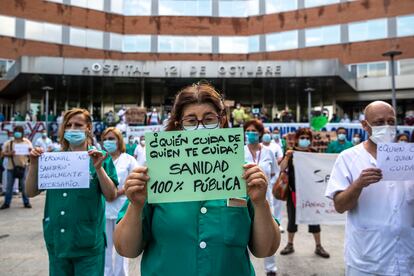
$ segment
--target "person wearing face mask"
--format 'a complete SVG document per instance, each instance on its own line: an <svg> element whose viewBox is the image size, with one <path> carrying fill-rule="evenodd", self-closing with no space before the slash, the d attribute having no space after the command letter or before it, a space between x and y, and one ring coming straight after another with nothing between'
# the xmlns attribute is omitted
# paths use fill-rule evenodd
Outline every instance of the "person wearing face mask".
<svg viewBox="0 0 414 276"><path fill-rule="evenodd" d="M352 140L352 144L355 146L359 144L360 142L361 144L361 134L357 132L355 133L354 134Z"/></svg>
<svg viewBox="0 0 414 276"><path fill-rule="evenodd" d="M341 127L340 127L336 130L337 136L337 140L335 141L330 142L326 151L326 153L339 153L353 146L352 142L348 141L347 138L347 131L345 128Z"/></svg>
<svg viewBox="0 0 414 276"><path fill-rule="evenodd" d="M255 119L244 123L245 138L246 144L244 148L245 158L245 162L256 164L262 169L269 181L269 183L266 194L266 198L271 208L273 216L281 222L280 213L275 215L274 209L276 198L275 200L272 194L273 185L276 180L275 176L279 174L279 166L274 152L267 146L260 144L260 140L266 140L270 144L269 138L271 139L268 129L266 134L262 121ZM265 258L264 262L265 270L267 276L272 276L276 275L277 269L274 255L269 257Z"/></svg>
<svg viewBox="0 0 414 276"><path fill-rule="evenodd" d="M161 119L159 113L158 113L156 108L153 108L151 113L150 111L147 116L148 117L147 121L147 125L157 125L161 123Z"/></svg>
<svg viewBox="0 0 414 276"><path fill-rule="evenodd" d="M139 145L137 145L136 149L135 147L134 156L137 161L139 166L146 166L146 159L145 140L145 136L141 136L139 139Z"/></svg>
<svg viewBox="0 0 414 276"><path fill-rule="evenodd" d="M133 136L131 134L128 138L128 143L126 145L126 153L132 156L134 156L135 149L137 148L137 144L136 144Z"/></svg>
<svg viewBox="0 0 414 276"><path fill-rule="evenodd" d="M265 128L263 137L262 138L262 145L270 149L274 155L279 165L283 158L283 151L279 144L275 143L276 142L272 139L272 135L269 129L267 128Z"/></svg>
<svg viewBox="0 0 414 276"><path fill-rule="evenodd" d="M41 137L37 139L34 146L42 148L44 152L49 152L53 150L53 144L51 139L49 138L48 138L46 130L42 131Z"/></svg>
<svg viewBox="0 0 414 276"><path fill-rule="evenodd" d="M102 134L101 139L103 142L103 147L111 156L115 166L118 177L119 186L118 187L117 198L111 202L106 201L106 207L105 211L106 219L106 226L107 244L105 256L105 276L121 276L128 275L128 260L113 251L113 238L112 238L116 223L118 213L126 200L125 192L123 188L126 178L138 165L136 159L132 156L126 153L126 149L122 134L117 128L109 127Z"/></svg>
<svg viewBox="0 0 414 276"><path fill-rule="evenodd" d="M407 143L409 142L409 138L408 134L404 133L402 133L398 135L396 139L396 142L399 143Z"/></svg>
<svg viewBox="0 0 414 276"><path fill-rule="evenodd" d="M286 141L285 139L281 137L280 130L276 127L273 129L272 136L274 143L275 143L281 147L283 155L286 151Z"/></svg>
<svg viewBox="0 0 414 276"><path fill-rule="evenodd" d="M106 242L105 229L105 201L114 201L117 195L118 176L112 159L106 151L99 151L93 146L92 125L92 118L87 110L75 108L66 112L59 130L59 140L61 144L61 152L78 151L87 152L90 157L89 172L89 188L77 189L47 189L43 223L43 232L49 259L49 275L104 275L105 246ZM27 180L26 191L29 197L33 197L39 195L41 191L38 187L39 157L45 152L40 148L35 148L30 153L30 165Z"/></svg>
<svg viewBox="0 0 414 276"><path fill-rule="evenodd" d="M235 108L232 113L233 123L233 127L238 127L242 126L246 117L246 114L244 109L242 108L240 103L237 103Z"/></svg>
<svg viewBox="0 0 414 276"><path fill-rule="evenodd" d="M281 172L287 170L288 176L288 183L290 192L288 192L287 201L288 224L287 228L288 234L288 242L284 249L279 253L282 255L286 255L294 253L294 236L298 229L296 222L296 200L295 177L293 161L293 151L312 152L316 152L316 150L311 147L313 134L309 128L302 128L296 131L296 145L293 149L289 149L280 165ZM315 242L315 249L314 253L319 256L325 258L329 258L330 256L328 252L321 246L321 229L320 225L308 225L308 232L313 234Z"/></svg>
<svg viewBox="0 0 414 276"><path fill-rule="evenodd" d="M414 181L410 180L404 181L382 181L382 171L377 166L377 144L395 142L396 128L396 114L391 105L382 101L376 101L369 104L364 110L365 118L361 123L364 130L368 133L369 139L358 145L339 154L331 173L325 194L329 198L333 200L336 211L340 213L348 212L345 229L345 263L347 276L360 275L414 275Z"/></svg>
<svg viewBox="0 0 414 276"><path fill-rule="evenodd" d="M29 164L28 155L16 155L15 148L15 144L26 144L30 150L32 148L32 144L29 140L24 137L24 128L21 126L15 126L13 130L13 138L5 143L4 146L3 156L8 157L7 168L7 183L4 202L0 208L1 209L9 209L13 196L13 186L16 178L18 179L19 187L22 193L22 197L23 203L25 208L32 208L28 197L25 191L25 177L27 169L26 169ZM16 168L21 168L21 174L16 174Z"/></svg>
<svg viewBox="0 0 414 276"><path fill-rule="evenodd" d="M277 223L272 217L266 197L267 179L264 173L257 164L246 164L243 169L247 187L247 197L230 200L218 200L148 204L147 199L147 180L157 174L157 168L150 171L145 167L138 167L127 179L124 188L129 201L124 205L119 214L119 221L114 232L114 241L117 251L123 256L134 258L141 254L141 275L213 275L217 276L238 275L254 275L254 269L250 261L249 250L255 257L266 257L274 254L280 242L280 235ZM166 131L188 131L199 132L228 127L226 112L223 100L215 89L207 84L196 84L184 88L176 97ZM237 200L238 207L232 204Z"/></svg>

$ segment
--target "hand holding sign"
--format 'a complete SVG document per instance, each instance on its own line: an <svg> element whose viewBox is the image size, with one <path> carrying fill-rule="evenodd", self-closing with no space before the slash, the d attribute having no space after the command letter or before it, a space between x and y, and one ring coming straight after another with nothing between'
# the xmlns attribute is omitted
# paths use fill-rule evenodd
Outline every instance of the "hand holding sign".
<svg viewBox="0 0 414 276"><path fill-rule="evenodd" d="M92 149L88 151L88 155L92 158L93 164L96 170L100 169L102 166L103 161L105 160L108 154L108 153L105 154L100 151L96 149Z"/></svg>
<svg viewBox="0 0 414 276"><path fill-rule="evenodd" d="M242 167L246 170L243 175L243 179L245 179L247 183L247 193L254 205L260 205L266 201L266 196L268 181L265 175L259 166L255 164L247 164Z"/></svg>
<svg viewBox="0 0 414 276"><path fill-rule="evenodd" d="M132 173L130 174L125 182L124 189L127 197L133 206L141 208L143 207L147 198L147 184L149 177L147 173L148 169L145 167L139 167L134 169Z"/></svg>
<svg viewBox="0 0 414 276"><path fill-rule="evenodd" d="M32 149L29 155L30 163L31 164L36 164L38 163L38 159L44 152L45 151L41 148L39 147L35 147L37 148Z"/></svg>
<svg viewBox="0 0 414 276"><path fill-rule="evenodd" d="M362 189L374 183L375 183L379 182L382 178L382 173L380 169L376 168L367 168L369 169L364 169L361 173L359 177L355 182L356 186Z"/></svg>

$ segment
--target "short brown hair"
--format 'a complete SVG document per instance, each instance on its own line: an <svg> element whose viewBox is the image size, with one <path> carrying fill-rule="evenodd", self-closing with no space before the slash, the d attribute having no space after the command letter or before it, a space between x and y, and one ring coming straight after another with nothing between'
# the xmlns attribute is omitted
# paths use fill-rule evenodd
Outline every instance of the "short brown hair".
<svg viewBox="0 0 414 276"><path fill-rule="evenodd" d="M19 125L16 125L15 127L14 125L13 132L21 132L24 137L24 130L23 126Z"/></svg>
<svg viewBox="0 0 414 276"><path fill-rule="evenodd" d="M252 119L244 123L243 128L245 132L249 126L253 126L257 129L260 139L263 136L264 132L264 126L262 122L260 120L256 119Z"/></svg>
<svg viewBox="0 0 414 276"><path fill-rule="evenodd" d="M304 135L308 135L310 137L310 141L312 141L313 137L313 134L310 128L301 128L296 131L296 141L298 141L300 136Z"/></svg>
<svg viewBox="0 0 414 276"><path fill-rule="evenodd" d="M63 151L67 151L69 148L69 142L64 139L64 136L66 125L70 119L76 115L80 114L84 116L85 120L90 131L87 132L88 145L92 145L93 143L92 128L92 118L89 112L85 109L77 108L73 108L73 109L66 111L64 115L62 123L60 126L58 133L59 140Z"/></svg>
<svg viewBox="0 0 414 276"><path fill-rule="evenodd" d="M103 141L105 136L109 133L112 132L116 137L118 141L117 146L118 144L118 149L121 153L125 153L126 152L126 148L122 134L120 130L115 127L108 127L102 132L101 136L101 140Z"/></svg>
<svg viewBox="0 0 414 276"><path fill-rule="evenodd" d="M216 110L219 116L221 116L225 120L221 127L228 127L228 122L227 120L225 107L222 98L218 92L216 91L214 87L207 83L198 83L186 87L179 92L176 96L173 107L171 111L171 116L166 127L166 131L179 130L183 127L180 125L183 113L185 107L191 104L201 104L208 103L212 105Z"/></svg>

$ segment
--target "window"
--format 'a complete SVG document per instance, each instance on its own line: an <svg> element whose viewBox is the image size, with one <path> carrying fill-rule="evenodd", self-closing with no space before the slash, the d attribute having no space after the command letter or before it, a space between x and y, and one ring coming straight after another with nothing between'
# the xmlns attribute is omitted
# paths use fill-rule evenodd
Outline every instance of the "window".
<svg viewBox="0 0 414 276"><path fill-rule="evenodd" d="M266 35L266 51L278 51L283 50L294 49L298 48L298 33L297 29L292 31L283 32L271 34Z"/></svg>
<svg viewBox="0 0 414 276"><path fill-rule="evenodd" d="M6 36L10 36L15 37L15 26L16 22L15 18L6 16L0 16L0 35Z"/></svg>
<svg viewBox="0 0 414 276"><path fill-rule="evenodd" d="M63 0L47 0L50 2L63 3Z"/></svg>
<svg viewBox="0 0 414 276"><path fill-rule="evenodd" d="M123 43L123 36L119 34L114 33L110 33L110 50L118 51L122 51Z"/></svg>
<svg viewBox="0 0 414 276"><path fill-rule="evenodd" d="M366 21L362 22L350 23L349 26L349 41L352 42L370 40L386 38L387 36L387 19L379 19Z"/></svg>
<svg viewBox="0 0 414 276"><path fill-rule="evenodd" d="M219 16L226 17L246 17L252 15L258 15L259 13L259 1L255 0L244 0L240 1L234 0L220 0L219 3Z"/></svg>
<svg viewBox="0 0 414 276"><path fill-rule="evenodd" d="M176 1L168 0L159 0L159 14L162 15L190 16L212 16L212 4L211 0L174 0Z"/></svg>
<svg viewBox="0 0 414 276"><path fill-rule="evenodd" d="M275 13L287 11L296 10L297 8L297 0L266 0L265 5L266 3L266 13Z"/></svg>
<svg viewBox="0 0 414 276"><path fill-rule="evenodd" d="M414 59L407 59L405 60L400 60L399 63L399 74L402 75L414 75Z"/></svg>
<svg viewBox="0 0 414 276"><path fill-rule="evenodd" d="M358 64L357 65L357 77L359 78L376 77L380 77L387 76L388 70L387 66L387 62L376 62L378 63Z"/></svg>
<svg viewBox="0 0 414 276"><path fill-rule="evenodd" d="M70 27L70 45L82 47L86 47L86 30L84 29Z"/></svg>
<svg viewBox="0 0 414 276"><path fill-rule="evenodd" d="M111 12L119 14L122 14L123 12L123 2L127 2L128 1L112 0L111 1L110 3L111 7Z"/></svg>
<svg viewBox="0 0 414 276"><path fill-rule="evenodd" d="M86 29L86 47L90 48L94 48L103 49L103 33L102 31L98 31Z"/></svg>
<svg viewBox="0 0 414 276"><path fill-rule="evenodd" d="M255 52L259 52L260 49L259 44L259 36L241 36L237 37L231 36L224 36L219 38L219 53L230 54L246 54Z"/></svg>
<svg viewBox="0 0 414 276"><path fill-rule="evenodd" d="M411 16L403 16L397 17L397 36L410 36L414 35L414 15L409 15Z"/></svg>
<svg viewBox="0 0 414 276"><path fill-rule="evenodd" d="M306 47L325 45L336 44L340 43L340 27L339 25L336 25L332 26L327 26L318 28L306 29L305 32L305 41Z"/></svg>
<svg viewBox="0 0 414 276"><path fill-rule="evenodd" d="M160 35L158 38L158 52L165 53L212 53L212 40L210 36L201 36L197 37L183 36L174 36Z"/></svg>
<svg viewBox="0 0 414 276"><path fill-rule="evenodd" d="M122 48L124 52L150 52L151 50L151 36L149 35L125 35L123 38L123 46Z"/></svg>
<svg viewBox="0 0 414 276"><path fill-rule="evenodd" d="M54 24L37 22L35 21L26 20L25 23L25 38L28 39L36 40L55 43L62 43L62 27L63 26Z"/></svg>
<svg viewBox="0 0 414 276"><path fill-rule="evenodd" d="M327 5L339 3L341 1L339 0L305 0L305 8L309 8L311 7Z"/></svg>
<svg viewBox="0 0 414 276"><path fill-rule="evenodd" d="M71 5L97 10L103 11L104 9L104 0L71 0Z"/></svg>
<svg viewBox="0 0 414 276"><path fill-rule="evenodd" d="M151 15L151 0L126 0L122 2L124 2L123 11L124 15Z"/></svg>

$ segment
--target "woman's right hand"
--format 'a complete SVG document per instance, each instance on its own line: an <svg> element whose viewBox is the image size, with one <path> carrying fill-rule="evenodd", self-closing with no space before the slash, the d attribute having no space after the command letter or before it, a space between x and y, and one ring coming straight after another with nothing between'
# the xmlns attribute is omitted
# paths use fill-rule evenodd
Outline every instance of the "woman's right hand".
<svg viewBox="0 0 414 276"><path fill-rule="evenodd" d="M290 149L291 150L287 150L285 155L289 160L293 155L293 153L294 151Z"/></svg>
<svg viewBox="0 0 414 276"><path fill-rule="evenodd" d="M38 159L44 152L44 150L43 149L39 147L35 147L35 148L31 150L29 156L30 160L30 164L37 164L38 160Z"/></svg>
<svg viewBox="0 0 414 276"><path fill-rule="evenodd" d="M141 209L144 205L147 197L147 183L149 179L148 173L148 167L136 167L133 171L127 178L124 185L125 194L129 200L131 204Z"/></svg>

